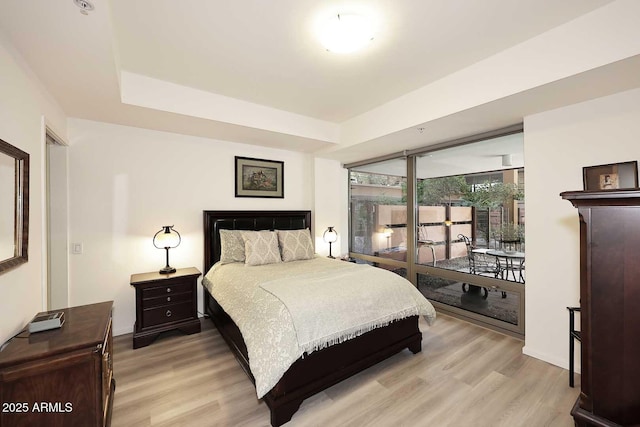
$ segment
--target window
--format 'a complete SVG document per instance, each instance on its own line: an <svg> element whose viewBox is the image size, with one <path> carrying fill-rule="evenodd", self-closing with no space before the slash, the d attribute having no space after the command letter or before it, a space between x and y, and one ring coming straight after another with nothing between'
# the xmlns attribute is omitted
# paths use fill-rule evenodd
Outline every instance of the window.
<svg viewBox="0 0 640 427"><path fill-rule="evenodd" d="M407 271L407 216L406 193L406 159L394 159L387 161L369 164L361 168L350 169L350 252L360 255L361 262L368 262L382 268L391 270L406 277Z"/></svg>

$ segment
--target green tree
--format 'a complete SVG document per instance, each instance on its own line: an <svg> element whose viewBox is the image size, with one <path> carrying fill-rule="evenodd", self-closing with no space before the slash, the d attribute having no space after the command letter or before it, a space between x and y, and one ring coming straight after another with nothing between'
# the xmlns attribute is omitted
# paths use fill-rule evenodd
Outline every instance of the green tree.
<svg viewBox="0 0 640 427"><path fill-rule="evenodd" d="M524 197L524 191L519 185L512 183L505 183L496 181L492 182L486 181L484 184L475 185L472 189L469 185L463 197L466 205L471 206L495 209L502 206L508 208L509 204L514 200L522 200Z"/></svg>
<svg viewBox="0 0 640 427"><path fill-rule="evenodd" d="M465 177L461 175L418 180L416 184L416 200L419 205L430 206L446 205L451 206L452 202L459 199L469 192L469 186L466 182ZM403 182L402 189L402 201L406 203L406 186Z"/></svg>

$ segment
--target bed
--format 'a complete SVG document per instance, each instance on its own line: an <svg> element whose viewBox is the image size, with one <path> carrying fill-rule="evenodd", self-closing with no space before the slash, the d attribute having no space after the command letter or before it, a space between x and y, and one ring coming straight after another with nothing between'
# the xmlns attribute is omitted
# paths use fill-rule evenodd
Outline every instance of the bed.
<svg viewBox="0 0 640 427"><path fill-rule="evenodd" d="M393 321L384 326L378 327L348 340L305 354L294 362L274 385L262 397L271 411L271 426L279 426L289 421L305 399L407 348L414 353L421 352L422 335L418 327L418 315L411 316ZM205 248L204 271L209 272L215 264L214 269L219 267L221 253L220 230L295 230L311 228L311 211L204 211L204 238ZM226 342L247 375L256 385L256 381L250 367L247 346L240 329L209 291L203 285L203 298L205 310ZM334 261L336 267L343 267L341 261Z"/></svg>

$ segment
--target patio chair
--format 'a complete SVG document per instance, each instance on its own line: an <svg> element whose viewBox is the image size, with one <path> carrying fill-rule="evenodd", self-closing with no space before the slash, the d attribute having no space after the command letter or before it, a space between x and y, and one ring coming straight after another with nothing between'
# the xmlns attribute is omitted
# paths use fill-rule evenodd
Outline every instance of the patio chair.
<svg viewBox="0 0 640 427"><path fill-rule="evenodd" d="M431 250L432 256L432 266L436 267L435 241L428 238L427 227L425 226L418 226L417 252L417 257L419 261L420 257L420 249L426 246Z"/></svg>
<svg viewBox="0 0 640 427"><path fill-rule="evenodd" d="M490 261L485 253L490 249L486 248L479 248L474 245L469 237L462 234L458 234L457 238L464 241L467 249L467 255L469 266L469 273L478 275L485 274L489 274L495 277L498 275L499 267L496 261ZM483 298L487 298L488 294L488 290L486 287L482 287L484 294ZM462 286L463 292L468 292L467 283L463 283ZM501 293L502 298L506 298L506 294L503 290Z"/></svg>
<svg viewBox="0 0 640 427"><path fill-rule="evenodd" d="M474 245L469 237L459 234L457 238L464 241L467 249L467 256L469 264L469 273L476 274L488 273L495 276L497 267L496 263L488 260L486 253L489 249L487 248L479 248Z"/></svg>

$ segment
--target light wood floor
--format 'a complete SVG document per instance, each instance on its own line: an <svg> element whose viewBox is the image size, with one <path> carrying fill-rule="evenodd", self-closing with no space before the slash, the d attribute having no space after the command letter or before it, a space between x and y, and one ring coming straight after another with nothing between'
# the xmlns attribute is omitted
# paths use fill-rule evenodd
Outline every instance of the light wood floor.
<svg viewBox="0 0 640 427"><path fill-rule="evenodd" d="M522 354L522 341L441 314L431 328L421 322L423 334L423 351L415 356L406 350L371 368L306 400L287 426L428 426L432 427L573 426L569 412L579 392L579 375L574 389L569 388L567 371ZM208 319L203 319L203 332L194 335L166 334L148 347L132 350L132 335L117 336L114 341L114 370L117 383L112 422L113 427L127 426L269 426L269 411L265 404L257 399L253 385L238 365L225 343Z"/></svg>

